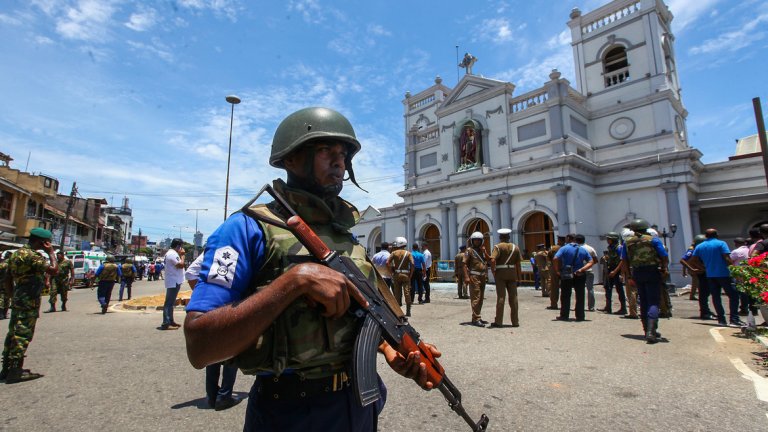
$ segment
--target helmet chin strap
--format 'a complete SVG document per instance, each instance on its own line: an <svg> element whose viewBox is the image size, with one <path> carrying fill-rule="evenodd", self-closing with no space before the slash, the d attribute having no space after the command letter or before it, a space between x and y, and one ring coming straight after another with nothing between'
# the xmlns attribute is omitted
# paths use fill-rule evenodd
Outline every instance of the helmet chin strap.
<svg viewBox="0 0 768 432"><path fill-rule="evenodd" d="M317 181L314 170L315 148L310 148L307 153L304 170L308 174L305 176L300 176L290 171L287 171L287 179L286 183L291 187L303 189L324 199L337 197L343 189L343 183L334 184L326 186L320 185ZM367 193L369 192L358 185L355 178L351 157L348 156L345 162L346 170L349 176L343 181L350 180L360 189Z"/></svg>

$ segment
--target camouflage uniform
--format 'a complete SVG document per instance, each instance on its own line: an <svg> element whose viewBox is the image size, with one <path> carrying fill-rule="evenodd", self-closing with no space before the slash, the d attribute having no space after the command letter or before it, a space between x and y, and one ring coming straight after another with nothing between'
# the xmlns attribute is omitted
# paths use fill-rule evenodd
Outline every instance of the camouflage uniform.
<svg viewBox="0 0 768 432"><path fill-rule="evenodd" d="M73 267L72 262L65 258L58 262L58 271L54 278L53 277L49 297L49 302L51 306L51 311L55 311L56 298L58 294L62 302L62 311L66 311L66 305L68 298L68 291L70 290L71 278L71 272Z"/></svg>
<svg viewBox="0 0 768 432"><path fill-rule="evenodd" d="M4 344L3 357L4 364L18 364L20 368L27 348L33 337L36 323L39 316L40 298L45 282L45 272L48 267L48 261L28 245L26 245L14 252L8 261L8 272L14 283L14 287L12 299L12 310L9 328Z"/></svg>
<svg viewBox="0 0 768 432"><path fill-rule="evenodd" d="M7 313L8 309L10 306L10 296L8 292L6 292L6 278L8 274L8 265L7 261L2 261L0 264L0 320L7 319Z"/></svg>
<svg viewBox="0 0 768 432"><path fill-rule="evenodd" d="M626 240L626 263L630 267L626 270L631 271L632 284L627 282L627 286L634 285L640 297L640 314L646 338L650 342L655 342L657 336L655 336L660 312L660 301L662 282L662 276L660 269L662 258L666 257L666 253L662 254L655 249L652 242L657 239L646 233L640 232Z"/></svg>
<svg viewBox="0 0 768 432"><path fill-rule="evenodd" d="M549 267L550 291L549 293L550 301L549 309L557 310L560 294L560 279L556 272L555 266L550 264ZM560 245L553 245L547 253L547 258L549 263L552 263L555 255L560 248Z"/></svg>
<svg viewBox="0 0 768 432"><path fill-rule="evenodd" d="M469 277L469 288L471 299L472 322L481 321L481 312L483 304L486 283L487 283L488 256L486 252L481 253L471 247L467 247L467 251L464 255L464 265Z"/></svg>
<svg viewBox="0 0 768 432"><path fill-rule="evenodd" d="M604 281L604 285L606 293L606 305L603 310L607 313L612 313L612 295L614 287L618 294L621 307L617 313L621 315L626 314L626 299L624 286L618 271L612 278L609 273L616 271L621 263L620 250L619 251L618 239L616 242L608 245L608 253L605 260L606 275Z"/></svg>
<svg viewBox="0 0 768 432"><path fill-rule="evenodd" d="M548 254L546 250L540 250L534 254L534 260L540 279L542 290L542 297L549 297L550 295L552 280L549 267L550 267L550 262L548 259Z"/></svg>

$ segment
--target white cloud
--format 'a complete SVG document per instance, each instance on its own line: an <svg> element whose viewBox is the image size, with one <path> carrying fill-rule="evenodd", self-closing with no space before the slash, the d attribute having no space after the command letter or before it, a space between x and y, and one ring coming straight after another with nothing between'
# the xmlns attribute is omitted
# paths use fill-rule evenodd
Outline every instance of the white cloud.
<svg viewBox="0 0 768 432"><path fill-rule="evenodd" d="M672 23L674 31L679 34L691 24L699 18L708 14L720 0L668 0L667 3L671 12L673 13L674 19Z"/></svg>
<svg viewBox="0 0 768 432"><path fill-rule="evenodd" d="M176 4L182 7L199 11L210 10L217 15L225 16L232 21L236 21L238 11L240 7L238 0L177 0Z"/></svg>
<svg viewBox="0 0 768 432"><path fill-rule="evenodd" d="M549 75L553 69L557 69L562 73L562 77L568 79L572 80L575 75L572 49L569 43L560 45L553 51L540 57L536 57L532 59L526 64L521 67L503 72L494 77L497 79L511 82L516 85L515 93L520 94L541 87L545 82L549 81Z"/></svg>
<svg viewBox="0 0 768 432"><path fill-rule="evenodd" d="M140 6L139 11L132 13L128 21L123 25L135 31L140 32L146 31L152 28L158 21L158 15L156 10L151 8L141 7Z"/></svg>
<svg viewBox="0 0 768 432"><path fill-rule="evenodd" d="M376 24L369 24L368 27L368 32L375 35L382 36L391 36L392 34L391 32L385 29L382 25Z"/></svg>
<svg viewBox="0 0 768 432"><path fill-rule="evenodd" d="M150 44L129 40L125 42L135 50L142 53L155 56L169 63L174 62L174 57L171 49L156 38L153 38Z"/></svg>
<svg viewBox="0 0 768 432"><path fill-rule="evenodd" d="M35 43L39 45L49 45L54 43L54 41L46 36L39 35L34 38Z"/></svg>
<svg viewBox="0 0 768 432"><path fill-rule="evenodd" d="M4 14L0 14L0 24L17 26L22 24L21 20L17 18Z"/></svg>
<svg viewBox="0 0 768 432"><path fill-rule="evenodd" d="M484 19L477 29L475 40L481 41L485 40L495 43L500 43L510 41L513 39L513 35L512 26L508 20L503 18Z"/></svg>
<svg viewBox="0 0 768 432"><path fill-rule="evenodd" d="M80 0L75 7L67 7L64 14L57 19L56 28L57 32L66 38L70 39L90 41L99 41L106 37L109 24L115 9L111 3L97 0Z"/></svg>
<svg viewBox="0 0 768 432"><path fill-rule="evenodd" d="M706 40L700 45L690 48L689 53L693 55L702 54L710 54L724 51L733 52L744 48L750 45L754 42L764 38L766 34L764 27L759 25L768 21L768 14L764 14L755 18L743 25L740 29L723 33L715 38Z"/></svg>
<svg viewBox="0 0 768 432"><path fill-rule="evenodd" d="M306 22L315 24L323 22L325 20L325 16L318 0L296 0L288 2L288 10L298 12Z"/></svg>

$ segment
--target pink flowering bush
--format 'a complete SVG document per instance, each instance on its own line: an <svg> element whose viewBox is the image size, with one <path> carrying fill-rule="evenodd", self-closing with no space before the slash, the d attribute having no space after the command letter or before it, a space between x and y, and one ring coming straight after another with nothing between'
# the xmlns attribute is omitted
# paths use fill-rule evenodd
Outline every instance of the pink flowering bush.
<svg viewBox="0 0 768 432"><path fill-rule="evenodd" d="M748 294L759 304L768 304L768 263L765 261L768 256L768 252L751 258L741 265L733 265L729 267L730 273L734 279L738 290Z"/></svg>

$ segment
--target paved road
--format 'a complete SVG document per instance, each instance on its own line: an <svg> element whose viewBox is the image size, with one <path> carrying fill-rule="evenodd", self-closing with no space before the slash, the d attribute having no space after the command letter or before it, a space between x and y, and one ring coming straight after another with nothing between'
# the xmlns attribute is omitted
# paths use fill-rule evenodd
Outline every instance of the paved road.
<svg viewBox="0 0 768 432"><path fill-rule="evenodd" d="M768 430L768 404L759 400L755 389L766 386L760 377L758 388L735 367L741 362L756 371L753 352L765 351L760 345L736 336L735 329L720 329L689 317L696 316L696 305L685 297L673 299L675 318L661 322L660 330L668 342L647 346L641 338L639 322L588 311L586 323L552 321L556 312L544 309L548 301L529 288L520 289L521 328L485 329L464 325L470 318L468 301L456 299L453 286L438 283L431 304L414 306L412 322L425 339L438 345L444 353L442 362L450 378L462 390L466 408L474 418L484 412L492 419L488 430L653 431ZM242 430L245 403L219 413L204 407L204 371L192 369L186 358L182 331L158 331L162 313L113 311L101 316L93 290L79 289L71 292L70 312L42 315L25 366L47 376L32 382L0 386L0 430L17 431L45 430L74 431L107 430L130 431L180 431ZM379 370L389 390L389 399L380 419L380 431L462 431L468 429L460 418L452 413L439 392L424 392L394 373L379 359ZM140 282L135 285L136 295L162 294L162 282ZM491 286L487 292L484 319L492 319L496 293ZM253 378L239 375L235 391L245 398ZM722 336L721 343L712 336L711 330ZM0 321L4 333L8 321Z"/></svg>

